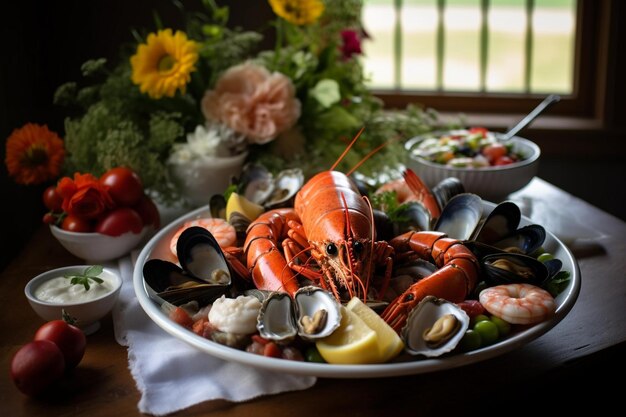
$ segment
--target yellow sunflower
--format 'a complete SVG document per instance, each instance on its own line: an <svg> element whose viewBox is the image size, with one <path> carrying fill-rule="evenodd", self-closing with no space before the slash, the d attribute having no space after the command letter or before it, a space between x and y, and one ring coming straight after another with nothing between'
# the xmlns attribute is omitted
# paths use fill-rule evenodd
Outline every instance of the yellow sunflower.
<svg viewBox="0 0 626 417"><path fill-rule="evenodd" d="M191 77L190 73L196 70L194 65L198 59L198 43L188 39L185 33L178 31L173 35L171 28L149 34L146 43L138 46L136 54L131 57L132 73L132 81L139 86L142 93L147 93L151 98L158 99L164 96L173 97L179 88L184 94Z"/></svg>
<svg viewBox="0 0 626 417"><path fill-rule="evenodd" d="M55 179L59 176L65 153L63 142L60 137L45 126L29 123L18 129L15 129L6 141L6 162L8 173L17 183L27 185L38 184Z"/></svg>
<svg viewBox="0 0 626 417"><path fill-rule="evenodd" d="M304 25L314 23L322 14L325 8L324 3L319 0L269 0L269 3L273 9L274 13L293 24L300 25Z"/></svg>

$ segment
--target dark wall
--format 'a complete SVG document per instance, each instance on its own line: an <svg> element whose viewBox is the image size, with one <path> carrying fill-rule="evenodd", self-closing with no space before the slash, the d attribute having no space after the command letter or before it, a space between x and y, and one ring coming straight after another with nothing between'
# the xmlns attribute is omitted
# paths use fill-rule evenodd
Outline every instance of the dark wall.
<svg viewBox="0 0 626 417"><path fill-rule="evenodd" d="M0 58L0 173L1 217L3 225L0 235L0 270L15 256L41 222L45 209L40 197L47 184L39 186L19 186L8 178L5 163L5 141L13 130L29 122L45 124L62 136L63 130L64 109L52 104L55 88L66 82L80 79L80 65L88 59L103 57L116 63L120 44L133 41L130 28L154 30L153 10L157 11L165 26L181 29L182 19L170 0L39 0L19 0L0 7L0 35L4 45ZM231 6L231 25L257 29L273 15L265 1L253 2L247 0L217 1ZM201 9L200 1L182 1L189 10Z"/></svg>

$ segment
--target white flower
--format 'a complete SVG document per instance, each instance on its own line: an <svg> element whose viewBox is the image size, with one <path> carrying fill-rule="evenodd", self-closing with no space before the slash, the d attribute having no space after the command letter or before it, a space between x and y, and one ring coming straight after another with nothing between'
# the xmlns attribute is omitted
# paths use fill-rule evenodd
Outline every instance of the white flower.
<svg viewBox="0 0 626 417"><path fill-rule="evenodd" d="M245 137L236 133L224 125L216 124L207 124L207 126L198 125L193 133L187 133L187 143L175 144L169 158L169 163L174 164L185 164L194 160L211 159L217 157L228 157L239 154L245 150Z"/></svg>
<svg viewBox="0 0 626 417"><path fill-rule="evenodd" d="M192 154L200 156L216 156L221 140L217 129L207 129L201 125L198 125L193 133L187 134L187 140L189 149Z"/></svg>

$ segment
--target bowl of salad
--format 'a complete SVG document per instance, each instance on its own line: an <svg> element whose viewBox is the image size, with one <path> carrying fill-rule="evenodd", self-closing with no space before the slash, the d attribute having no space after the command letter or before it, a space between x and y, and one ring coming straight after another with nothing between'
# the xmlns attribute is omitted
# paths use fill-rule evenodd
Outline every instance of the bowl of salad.
<svg viewBox="0 0 626 417"><path fill-rule="evenodd" d="M480 127L435 132L410 139L404 145L408 152L407 167L411 169L431 188L445 178L456 177L462 182L466 192L474 193L489 201L498 202L506 199L508 195L522 188L530 182L537 172L541 149L532 141L516 136L506 141L502 140L500 134Z"/></svg>

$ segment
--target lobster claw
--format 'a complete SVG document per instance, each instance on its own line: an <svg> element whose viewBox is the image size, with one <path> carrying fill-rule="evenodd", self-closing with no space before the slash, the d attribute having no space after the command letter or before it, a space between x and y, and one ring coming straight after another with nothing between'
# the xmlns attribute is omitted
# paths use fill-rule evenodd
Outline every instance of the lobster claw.
<svg viewBox="0 0 626 417"><path fill-rule="evenodd" d="M416 284L414 284L406 290L402 295L398 297L388 305L381 315L384 321L398 333L399 333L404 326L408 317L409 312L418 304L420 300L414 292L417 288Z"/></svg>
<svg viewBox="0 0 626 417"><path fill-rule="evenodd" d="M436 271L429 276L422 279L413 284L384 310L381 316L396 332L400 332L404 326L408 317L409 312L423 299L429 295L445 299L451 302L456 303L464 300L474 286L476 271L474 263L470 260L461 258L456 258L442 268Z"/></svg>

